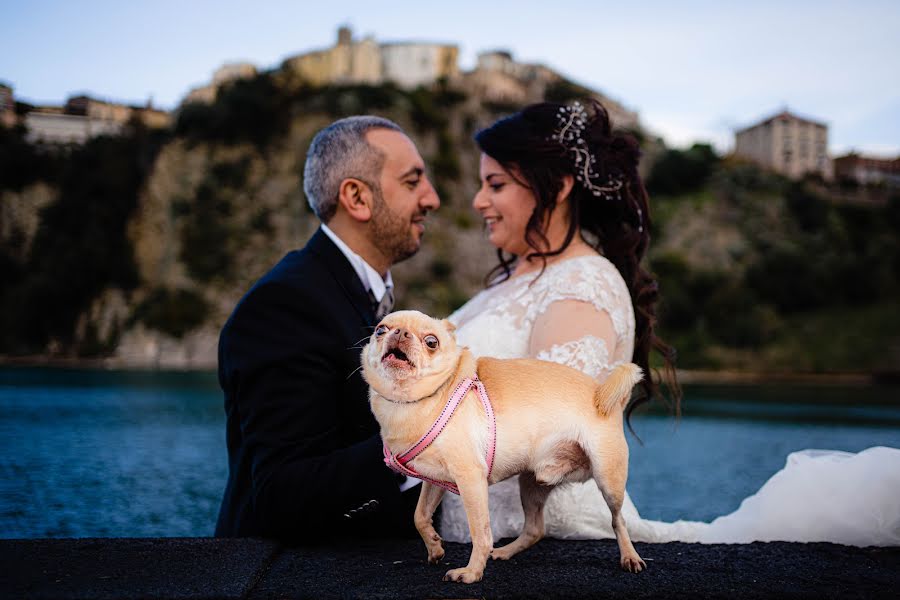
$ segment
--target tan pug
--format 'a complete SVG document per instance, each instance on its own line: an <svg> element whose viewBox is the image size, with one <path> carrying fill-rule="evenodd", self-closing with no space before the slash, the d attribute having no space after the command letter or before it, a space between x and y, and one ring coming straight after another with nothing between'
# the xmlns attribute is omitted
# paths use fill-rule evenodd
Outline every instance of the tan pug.
<svg viewBox="0 0 900 600"><path fill-rule="evenodd" d="M573 368L540 360L476 358L467 349L456 344L453 325L413 310L388 314L377 327L362 352L363 375L370 386L370 404L388 448L396 455L412 447L436 420L453 391L464 378L476 376L485 384L496 418L496 452L489 480L486 453L490 443L486 413L474 388L470 389L440 435L411 464L423 477L456 483L467 515L473 546L468 566L448 571L443 579L471 583L481 580L488 556L505 560L536 543L544 534L543 506L554 487L562 482L595 480L610 510L624 571L639 572L646 566L633 547L621 513L627 476L628 450L623 431L623 409L635 384L641 380L641 369L632 363L617 367L602 385ZM488 510L488 486L518 474L525 517L524 529L514 542L494 550ZM431 520L445 490L424 481L415 514L415 524L427 547L429 563L436 563L445 556L442 541Z"/></svg>

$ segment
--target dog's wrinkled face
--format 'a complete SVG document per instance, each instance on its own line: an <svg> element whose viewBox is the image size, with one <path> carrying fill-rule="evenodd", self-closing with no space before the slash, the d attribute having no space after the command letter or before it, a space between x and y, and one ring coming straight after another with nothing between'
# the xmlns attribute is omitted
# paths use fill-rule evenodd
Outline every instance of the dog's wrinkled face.
<svg viewBox="0 0 900 600"><path fill-rule="evenodd" d="M454 372L460 353L453 332L454 326L446 320L437 320L417 311L399 311L387 315L377 326L362 353L363 377L375 391L389 399L402 402L412 402L431 394Z"/></svg>

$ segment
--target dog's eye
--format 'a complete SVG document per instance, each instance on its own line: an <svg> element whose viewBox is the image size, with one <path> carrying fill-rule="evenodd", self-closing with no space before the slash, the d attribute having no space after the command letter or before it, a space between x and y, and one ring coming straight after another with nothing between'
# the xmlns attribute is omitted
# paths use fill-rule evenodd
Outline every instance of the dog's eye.
<svg viewBox="0 0 900 600"><path fill-rule="evenodd" d="M389 328L385 325L384 326L383 324L378 326L375 330L375 332L376 336L380 336L383 335L388 332Z"/></svg>
<svg viewBox="0 0 900 600"><path fill-rule="evenodd" d="M434 350L439 346L439 342L437 337L433 335L427 335L424 339L425 345L430 349Z"/></svg>

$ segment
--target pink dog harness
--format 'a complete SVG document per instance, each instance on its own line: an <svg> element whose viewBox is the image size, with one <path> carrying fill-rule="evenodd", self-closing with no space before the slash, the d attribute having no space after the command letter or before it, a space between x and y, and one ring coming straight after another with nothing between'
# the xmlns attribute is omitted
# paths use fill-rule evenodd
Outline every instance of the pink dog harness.
<svg viewBox="0 0 900 600"><path fill-rule="evenodd" d="M489 444L487 452L488 480L491 476L496 444L496 423L492 406L483 383L478 379L476 375L461 382L451 396L438 418L423 437L411 448L397 456L393 455L387 445L383 444L384 458L386 465L398 473L423 480L459 495L459 489L454 483L428 478L418 473L409 463L425 450L441 433L463 398L470 389L475 386L485 410L489 424Z"/></svg>

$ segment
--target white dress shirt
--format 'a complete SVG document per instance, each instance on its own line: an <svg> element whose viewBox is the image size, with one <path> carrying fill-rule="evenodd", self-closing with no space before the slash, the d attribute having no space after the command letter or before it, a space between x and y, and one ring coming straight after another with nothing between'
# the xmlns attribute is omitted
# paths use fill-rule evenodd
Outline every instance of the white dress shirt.
<svg viewBox="0 0 900 600"><path fill-rule="evenodd" d="M393 283L390 271L388 271L386 276L383 280L381 275L362 258L351 249L326 225L322 223L321 228L324 232L335 244L341 251L352 265L364 287L367 292L371 292L377 302L381 301L388 288L393 288Z"/></svg>

